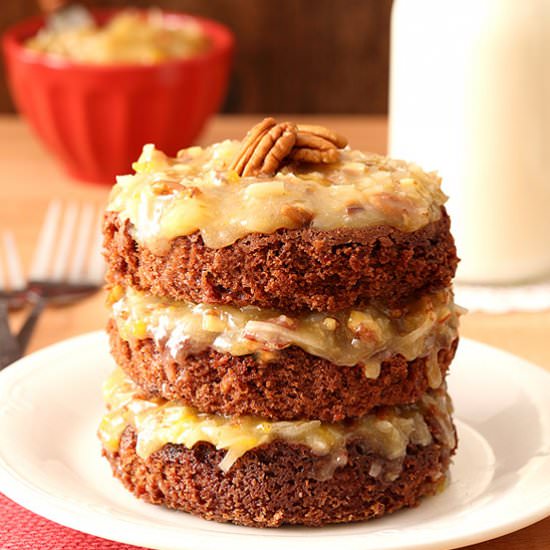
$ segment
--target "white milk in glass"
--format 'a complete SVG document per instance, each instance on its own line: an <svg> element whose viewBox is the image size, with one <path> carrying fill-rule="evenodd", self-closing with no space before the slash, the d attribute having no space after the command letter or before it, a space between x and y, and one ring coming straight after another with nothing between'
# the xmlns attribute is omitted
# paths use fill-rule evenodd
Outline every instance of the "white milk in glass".
<svg viewBox="0 0 550 550"><path fill-rule="evenodd" d="M461 260L457 277L463 281L485 283L504 283L536 278L550 273L550 0L395 0L392 14L390 100L390 155L414 161L429 170L437 170L443 178L443 189L450 197L448 207Z"/></svg>

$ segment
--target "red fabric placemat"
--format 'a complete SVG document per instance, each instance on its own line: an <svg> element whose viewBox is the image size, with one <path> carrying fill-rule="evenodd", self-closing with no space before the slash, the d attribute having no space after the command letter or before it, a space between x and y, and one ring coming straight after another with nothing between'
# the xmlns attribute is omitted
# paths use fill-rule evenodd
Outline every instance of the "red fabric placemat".
<svg viewBox="0 0 550 550"><path fill-rule="evenodd" d="M0 550L144 550L137 547L110 541L89 535L80 532L60 525L43 518L27 510L0 494Z"/></svg>

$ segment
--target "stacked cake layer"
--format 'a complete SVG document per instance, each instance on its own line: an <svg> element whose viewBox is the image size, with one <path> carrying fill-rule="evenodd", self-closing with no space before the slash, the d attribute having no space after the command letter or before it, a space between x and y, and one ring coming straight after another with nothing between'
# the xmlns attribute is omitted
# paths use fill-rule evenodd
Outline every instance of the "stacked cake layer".
<svg viewBox="0 0 550 550"><path fill-rule="evenodd" d="M205 148L185 149L173 159L147 145L131 176L120 177L113 191L104 227L111 317L108 328L112 352L119 369L104 385L108 410L98 431L115 476L139 497L211 519L255 526L312 525L368 519L411 505L442 488L456 441L444 379L457 346L459 309L454 303L450 286L457 260L438 178L406 163L343 148L345 140L323 128L278 124L270 118L250 131L243 143L228 141Z"/></svg>

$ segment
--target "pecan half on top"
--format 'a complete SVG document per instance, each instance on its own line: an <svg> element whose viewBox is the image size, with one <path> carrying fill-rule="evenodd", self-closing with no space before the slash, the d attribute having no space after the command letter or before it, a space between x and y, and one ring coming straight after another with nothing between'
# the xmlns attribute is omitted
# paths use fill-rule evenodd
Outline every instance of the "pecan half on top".
<svg viewBox="0 0 550 550"><path fill-rule="evenodd" d="M262 175L270 176L274 175L286 159L297 162L310 163L333 163L339 160L339 150L347 145L347 139L321 126L307 125L299 125L289 122L277 123L274 118L268 117L252 128L247 134L238 153L228 168L243 177Z"/></svg>

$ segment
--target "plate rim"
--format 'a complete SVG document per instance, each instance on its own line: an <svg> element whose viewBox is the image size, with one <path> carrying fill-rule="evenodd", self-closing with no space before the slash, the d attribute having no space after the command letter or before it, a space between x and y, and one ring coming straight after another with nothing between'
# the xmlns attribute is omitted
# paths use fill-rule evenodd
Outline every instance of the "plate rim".
<svg viewBox="0 0 550 550"><path fill-rule="evenodd" d="M95 511L79 518L74 507L65 505L63 499L46 493L27 479L10 467L0 454L0 491L7 497L28 510L61 525L98 537L123 543L140 546L151 543L150 525L141 525L137 522L130 522L119 517L111 517L107 514L100 515ZM258 530L252 527L250 532L223 533L186 525L180 529L185 532L186 541L175 546L172 541L174 528L159 527L165 532L151 548L164 549L190 549L199 547L205 550L218 548L217 536L231 537L234 544L249 542L263 535L262 543L266 549L272 547L271 542L276 541L276 545L286 541L296 544L318 544L321 538L330 539L341 534L331 535L323 534L323 528L313 528L311 537L298 539L289 535L277 534L277 530ZM497 538L534 524L550 515L550 500L546 505L541 504L522 509L522 513L512 521L493 525L481 531L478 527L461 535L454 534L452 539L426 541L398 546L405 550L433 550L441 548L457 548ZM0 372L0 391L6 379L23 379L35 368L48 368L40 363L45 358L63 351L68 347L87 342L101 341L104 346L107 342L107 336L104 330L97 330L66 339L41 349L22 359ZM504 356L529 372L529 376L543 377L550 383L550 371L512 353L472 339L461 337L461 345L479 347L488 353ZM362 543L361 548L368 548L368 534L347 534L345 540L350 543ZM131 524L133 529L124 531L124 524Z"/></svg>

